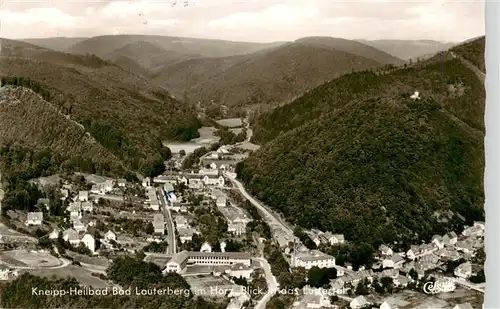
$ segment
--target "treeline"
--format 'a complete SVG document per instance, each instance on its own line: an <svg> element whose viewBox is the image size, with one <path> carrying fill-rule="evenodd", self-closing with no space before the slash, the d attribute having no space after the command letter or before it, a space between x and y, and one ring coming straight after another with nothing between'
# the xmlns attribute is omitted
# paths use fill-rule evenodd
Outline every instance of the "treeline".
<svg viewBox="0 0 500 309"><path fill-rule="evenodd" d="M189 169L193 167L194 165L198 164L201 157L209 152L209 151L210 150L205 147L201 147L196 149L191 153L189 154L183 159L182 168L185 169Z"/></svg>
<svg viewBox="0 0 500 309"><path fill-rule="evenodd" d="M246 139L247 136L246 129L242 129L238 134L236 134L226 127L220 127L215 133L215 135L220 137L219 144L224 145L232 145L237 143L242 142Z"/></svg>

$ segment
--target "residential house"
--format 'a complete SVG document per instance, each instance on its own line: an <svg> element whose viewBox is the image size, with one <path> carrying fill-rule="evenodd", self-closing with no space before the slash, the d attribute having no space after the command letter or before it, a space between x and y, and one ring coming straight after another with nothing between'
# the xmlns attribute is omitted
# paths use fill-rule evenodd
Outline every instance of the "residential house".
<svg viewBox="0 0 500 309"><path fill-rule="evenodd" d="M156 199L154 200L150 200L150 208L153 210L158 211L160 206L160 202Z"/></svg>
<svg viewBox="0 0 500 309"><path fill-rule="evenodd" d="M110 241L112 240L115 241L117 240L116 235L115 233L110 230L108 230L104 236L105 240Z"/></svg>
<svg viewBox="0 0 500 309"><path fill-rule="evenodd" d="M162 214L154 214L153 223L154 229L154 233L164 235L165 231L165 226L164 215Z"/></svg>
<svg viewBox="0 0 500 309"><path fill-rule="evenodd" d="M29 212L27 215L27 219L25 223L25 224L29 226L32 225L41 225L43 221L43 213L41 212Z"/></svg>
<svg viewBox="0 0 500 309"><path fill-rule="evenodd" d="M219 207L226 207L227 203L226 198L225 196L219 196L218 198L217 196L216 202L216 206Z"/></svg>
<svg viewBox="0 0 500 309"><path fill-rule="evenodd" d="M294 253L294 267L304 267L305 269L309 269L315 266L322 268L335 268L335 257L329 255L317 250L312 250L308 252L298 252Z"/></svg>
<svg viewBox="0 0 500 309"><path fill-rule="evenodd" d="M95 239L92 235L87 233L82 237L81 241L94 255L95 251Z"/></svg>
<svg viewBox="0 0 500 309"><path fill-rule="evenodd" d="M126 180L124 179L118 179L117 184L119 187L125 187L126 185Z"/></svg>
<svg viewBox="0 0 500 309"><path fill-rule="evenodd" d="M383 244L379 246L379 250L381 255L384 256L392 256L393 254L393 250L391 248L384 244Z"/></svg>
<svg viewBox="0 0 500 309"><path fill-rule="evenodd" d="M9 280L10 268L3 264L0 264L0 280Z"/></svg>
<svg viewBox="0 0 500 309"><path fill-rule="evenodd" d="M382 264L383 268L400 268L404 262L404 260L400 253L396 253L392 255L393 256L387 258L382 261Z"/></svg>
<svg viewBox="0 0 500 309"><path fill-rule="evenodd" d="M74 221L73 222L73 227L77 232L86 231L86 227L84 223L80 220L78 219Z"/></svg>
<svg viewBox="0 0 500 309"><path fill-rule="evenodd" d="M462 235L467 236L465 237L476 236L483 236L484 234L484 225L478 224L471 227L468 227L463 230Z"/></svg>
<svg viewBox="0 0 500 309"><path fill-rule="evenodd" d="M177 228L179 236L181 243L185 243L186 241L190 241L192 240L192 236L195 234L196 230L189 228Z"/></svg>
<svg viewBox="0 0 500 309"><path fill-rule="evenodd" d="M89 192L87 191L79 191L78 200L78 201L83 202L84 202L88 201L89 197Z"/></svg>
<svg viewBox="0 0 500 309"><path fill-rule="evenodd" d="M439 235L434 235L432 238L432 242L438 249L442 249L444 246L444 244L441 236Z"/></svg>
<svg viewBox="0 0 500 309"><path fill-rule="evenodd" d="M66 242L67 240L71 245L75 246L79 244L80 243L80 239L78 233L78 232L71 228L72 229L68 229L63 232L63 238Z"/></svg>
<svg viewBox="0 0 500 309"><path fill-rule="evenodd" d="M458 251L453 247L446 247L435 252L433 254L439 257L443 260L445 261L450 260L454 261L460 258L460 255Z"/></svg>
<svg viewBox="0 0 500 309"><path fill-rule="evenodd" d="M79 218L81 218L81 204L83 204L79 201L75 201L77 202L71 202L67 208L67 211L69 211L71 220L75 220Z"/></svg>
<svg viewBox="0 0 500 309"><path fill-rule="evenodd" d="M319 235L322 238L324 238L323 242L329 243L329 244L334 245L343 244L345 240L344 239L344 235L342 234L333 234L329 232L326 232Z"/></svg>
<svg viewBox="0 0 500 309"><path fill-rule="evenodd" d="M225 273L227 273L232 277L250 279L253 272L253 268L250 266L242 264L233 264L235 265L231 265L230 269Z"/></svg>
<svg viewBox="0 0 500 309"><path fill-rule="evenodd" d="M183 216L181 215L179 215L175 217L174 221L177 229L181 228L189 228L189 224L187 219Z"/></svg>
<svg viewBox="0 0 500 309"><path fill-rule="evenodd" d="M83 211L92 212L93 210L93 203L91 201L81 202L81 207Z"/></svg>
<svg viewBox="0 0 500 309"><path fill-rule="evenodd" d="M346 293L346 289L344 289L346 283L344 279L342 278L336 278L338 279L331 280L330 283L331 289L337 294L344 294Z"/></svg>
<svg viewBox="0 0 500 309"><path fill-rule="evenodd" d="M164 187L164 191L167 193L172 192L174 191L174 187L172 183L165 183L163 187Z"/></svg>
<svg viewBox="0 0 500 309"><path fill-rule="evenodd" d="M429 254L424 256L423 256L418 260L417 265L422 269L425 271L426 270L432 269L438 267L439 257L433 254Z"/></svg>
<svg viewBox="0 0 500 309"><path fill-rule="evenodd" d="M385 277L389 277L394 279L398 277L399 275L399 271L396 269L386 269L379 273L379 277L381 278Z"/></svg>
<svg viewBox="0 0 500 309"><path fill-rule="evenodd" d="M458 278L468 279L472 274L472 266L470 262L468 262L461 264L455 268L454 272L455 276L460 277Z"/></svg>
<svg viewBox="0 0 500 309"><path fill-rule="evenodd" d="M399 308L395 305L386 301L384 301L380 306L379 308L382 309L397 309Z"/></svg>
<svg viewBox="0 0 500 309"><path fill-rule="evenodd" d="M351 309L357 309L362 308L370 304L366 299L364 296L358 296L349 303Z"/></svg>
<svg viewBox="0 0 500 309"><path fill-rule="evenodd" d="M243 308L243 306L250 298L250 297L247 293L243 293L231 299L231 300L226 309L239 309Z"/></svg>
<svg viewBox="0 0 500 309"><path fill-rule="evenodd" d="M471 240L464 240L462 241L458 241L455 246L457 250L463 252L467 254L472 254L474 251L474 246Z"/></svg>
<svg viewBox="0 0 500 309"><path fill-rule="evenodd" d="M450 245L455 245L458 240L457 234L456 233L452 231L443 236L442 241L445 246Z"/></svg>

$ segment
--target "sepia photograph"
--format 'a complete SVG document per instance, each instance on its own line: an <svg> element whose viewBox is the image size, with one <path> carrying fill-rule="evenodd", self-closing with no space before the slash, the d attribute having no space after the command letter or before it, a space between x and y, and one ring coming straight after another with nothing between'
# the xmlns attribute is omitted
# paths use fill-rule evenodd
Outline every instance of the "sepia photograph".
<svg viewBox="0 0 500 309"><path fill-rule="evenodd" d="M213 309L465 309L500 308L485 306L486 282L486 219L485 194L486 73L492 73L486 60L485 1L415 0L280 0L112 0L0 0L0 308Z"/></svg>

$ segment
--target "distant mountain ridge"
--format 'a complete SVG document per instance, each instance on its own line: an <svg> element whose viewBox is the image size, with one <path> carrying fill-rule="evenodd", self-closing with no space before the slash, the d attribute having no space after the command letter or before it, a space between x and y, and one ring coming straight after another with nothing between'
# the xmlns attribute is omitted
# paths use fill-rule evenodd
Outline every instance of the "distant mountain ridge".
<svg viewBox="0 0 500 309"><path fill-rule="evenodd" d="M383 52L357 42L340 39L317 37L299 39L294 42L283 44L277 47L264 49L253 53L228 57L206 58L193 59L176 63L163 69L155 74L154 80L157 84L166 86L176 96L187 94L189 102L208 102L213 101L235 108L244 108L257 105L275 106L288 101L296 96L329 80L354 71L362 70L396 64L401 65L403 61Z"/></svg>
<svg viewBox="0 0 500 309"><path fill-rule="evenodd" d="M426 58L430 57L438 52L446 50L458 44L458 43L441 42L430 40L357 40L357 41L370 46L406 61L411 59L414 60Z"/></svg>

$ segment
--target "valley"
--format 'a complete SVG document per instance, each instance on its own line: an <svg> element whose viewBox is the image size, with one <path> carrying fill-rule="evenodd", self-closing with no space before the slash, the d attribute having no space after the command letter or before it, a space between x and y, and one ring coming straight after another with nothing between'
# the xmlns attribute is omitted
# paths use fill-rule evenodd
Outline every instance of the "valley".
<svg viewBox="0 0 500 309"><path fill-rule="evenodd" d="M1 206L0 307L133 308L252 309L347 308L458 308L459 303L481 304L485 293L484 254L484 136L485 88L484 37L453 43L430 40L348 39L325 36L303 36L295 39L262 43L156 35L121 34L113 35L20 39L0 39L0 170ZM174 289L185 293L163 295L39 298L27 294L31 285L61 290L79 287L83 284L101 292L112 287L138 290ZM426 291L431 281L435 290Z"/></svg>

